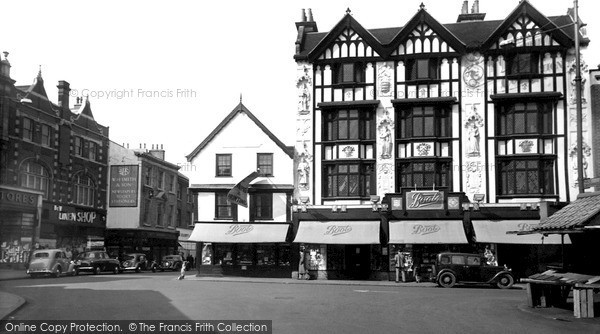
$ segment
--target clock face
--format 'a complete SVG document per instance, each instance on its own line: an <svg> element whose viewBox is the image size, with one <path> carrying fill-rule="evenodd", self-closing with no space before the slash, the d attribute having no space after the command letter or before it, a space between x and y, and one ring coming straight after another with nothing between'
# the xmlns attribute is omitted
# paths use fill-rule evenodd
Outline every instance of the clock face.
<svg viewBox="0 0 600 334"><path fill-rule="evenodd" d="M449 197L448 200L448 208L458 208L459 203L458 198L454 197Z"/></svg>

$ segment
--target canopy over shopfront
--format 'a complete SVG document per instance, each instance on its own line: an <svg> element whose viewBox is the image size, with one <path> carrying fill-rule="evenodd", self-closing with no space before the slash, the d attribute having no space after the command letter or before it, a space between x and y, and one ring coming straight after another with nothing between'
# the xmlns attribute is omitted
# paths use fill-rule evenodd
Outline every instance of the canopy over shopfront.
<svg viewBox="0 0 600 334"><path fill-rule="evenodd" d="M187 241L221 243L285 243L289 227L289 224L267 224L245 223L196 223L191 235Z"/></svg>
<svg viewBox="0 0 600 334"><path fill-rule="evenodd" d="M294 240L295 243L324 244L344 244L348 245L353 244L380 244L380 221L301 221L299 225L298 232Z"/></svg>
<svg viewBox="0 0 600 334"><path fill-rule="evenodd" d="M390 221L389 228L389 244L466 244L468 243L463 226L463 222L459 220L442 220L438 221L432 220L420 220L416 221Z"/></svg>
<svg viewBox="0 0 600 334"><path fill-rule="evenodd" d="M531 231L539 226L540 220L501 220L497 221L487 220L473 220L472 222L476 237L476 242L481 243L518 244L546 244L561 245L561 236L556 234L545 236L541 234L521 234L519 233ZM569 237L565 236L565 244L571 244Z"/></svg>

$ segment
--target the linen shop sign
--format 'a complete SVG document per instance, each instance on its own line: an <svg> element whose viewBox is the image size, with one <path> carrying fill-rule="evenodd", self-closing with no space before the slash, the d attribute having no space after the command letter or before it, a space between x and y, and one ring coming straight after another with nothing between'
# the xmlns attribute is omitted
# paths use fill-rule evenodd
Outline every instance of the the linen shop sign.
<svg viewBox="0 0 600 334"><path fill-rule="evenodd" d="M111 166L110 173L110 188L109 207L136 207L138 204L138 184L139 180L138 173L138 165L117 165L115 166Z"/></svg>

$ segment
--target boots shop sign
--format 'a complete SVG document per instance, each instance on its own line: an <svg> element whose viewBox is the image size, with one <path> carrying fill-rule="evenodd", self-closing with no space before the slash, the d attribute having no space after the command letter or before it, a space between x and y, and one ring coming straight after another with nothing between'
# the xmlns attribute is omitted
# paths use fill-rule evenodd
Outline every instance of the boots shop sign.
<svg viewBox="0 0 600 334"><path fill-rule="evenodd" d="M444 193L441 191L414 191L406 193L406 210L440 210L444 209Z"/></svg>

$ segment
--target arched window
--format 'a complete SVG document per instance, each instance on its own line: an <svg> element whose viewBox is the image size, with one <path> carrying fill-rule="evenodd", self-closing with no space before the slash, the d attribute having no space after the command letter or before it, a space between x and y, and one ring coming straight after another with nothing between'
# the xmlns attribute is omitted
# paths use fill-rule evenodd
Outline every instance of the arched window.
<svg viewBox="0 0 600 334"><path fill-rule="evenodd" d="M87 206L94 206L95 190L95 185L92 179L88 175L81 173L74 176L74 186L73 201L75 204Z"/></svg>
<svg viewBox="0 0 600 334"><path fill-rule="evenodd" d="M22 187L41 191L44 193L44 198L47 199L48 197L50 176L47 170L41 165L32 160L29 160L24 162L21 166L19 176L20 174L20 184Z"/></svg>

